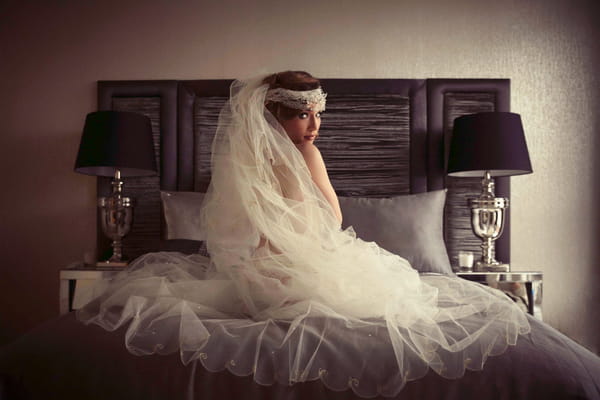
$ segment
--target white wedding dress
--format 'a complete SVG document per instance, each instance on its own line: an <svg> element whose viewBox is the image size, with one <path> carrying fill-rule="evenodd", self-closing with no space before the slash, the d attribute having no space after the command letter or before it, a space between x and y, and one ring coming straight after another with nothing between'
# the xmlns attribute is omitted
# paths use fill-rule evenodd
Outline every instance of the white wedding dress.
<svg viewBox="0 0 600 400"><path fill-rule="evenodd" d="M153 253L142 256L119 274L102 294L78 312L78 318L86 323L95 323L110 331L128 324L125 344L134 355L179 353L184 364L195 360L211 371L227 369L237 376L251 375L258 384L288 384L319 379L331 390L351 389L360 397L395 396L407 382L424 376L430 368L446 378L460 378L466 369L482 369L487 356L500 354L530 328L525 314L502 293L458 278L442 276L419 276L406 260L358 238L351 229L342 232L330 206L314 184L301 154L264 105L267 87L257 80L232 84L231 99L221 113L213 147L211 184L201 208L202 227L210 257L172 253Z"/></svg>

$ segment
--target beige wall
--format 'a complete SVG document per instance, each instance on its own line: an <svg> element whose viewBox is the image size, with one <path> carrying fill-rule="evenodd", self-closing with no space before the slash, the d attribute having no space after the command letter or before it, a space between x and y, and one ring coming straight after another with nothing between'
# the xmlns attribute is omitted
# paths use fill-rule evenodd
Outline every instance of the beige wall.
<svg viewBox="0 0 600 400"><path fill-rule="evenodd" d="M0 107L3 192L1 198L0 341L9 339L58 313L58 270L94 250L95 220L95 179L71 172L85 115L95 109L95 81L119 79L180 79L241 77L291 68L308 70L320 77L355 78L510 78L512 82L512 110L522 114L535 174L513 178L512 233L513 269L544 271L544 317L547 322L598 353L600 347L598 336L600 270L598 243L598 212L593 206L600 198L598 187L600 164L594 158L594 148L598 148L598 78L595 72L600 36L593 27L591 2L562 0L498 1L471 0L401 1L305 1L286 6L283 1L232 2L200 1L52 1L24 2L9 0L0 4Z"/></svg>

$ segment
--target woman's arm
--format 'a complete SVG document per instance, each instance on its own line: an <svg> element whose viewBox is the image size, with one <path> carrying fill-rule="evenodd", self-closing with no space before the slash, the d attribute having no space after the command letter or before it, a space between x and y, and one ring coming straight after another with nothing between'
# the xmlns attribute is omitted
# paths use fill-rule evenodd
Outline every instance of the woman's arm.
<svg viewBox="0 0 600 400"><path fill-rule="evenodd" d="M304 143L297 146L303 156L311 174L312 179L330 204L336 216L340 223L342 222L342 215L338 198L332 185L331 184L323 158L317 147L311 143Z"/></svg>

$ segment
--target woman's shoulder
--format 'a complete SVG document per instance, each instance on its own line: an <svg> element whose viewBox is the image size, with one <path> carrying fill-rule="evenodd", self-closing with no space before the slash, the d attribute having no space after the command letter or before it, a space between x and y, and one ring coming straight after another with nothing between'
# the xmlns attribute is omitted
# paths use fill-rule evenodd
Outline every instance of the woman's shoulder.
<svg viewBox="0 0 600 400"><path fill-rule="evenodd" d="M318 148L312 143L302 143L295 146L300 150L305 159L313 159L318 158L316 159L322 158L321 154Z"/></svg>
<svg viewBox="0 0 600 400"><path fill-rule="evenodd" d="M314 144L310 143L305 143L297 146L301 153L307 166L314 178L318 176L326 174L326 167L324 163L324 160L319 149Z"/></svg>

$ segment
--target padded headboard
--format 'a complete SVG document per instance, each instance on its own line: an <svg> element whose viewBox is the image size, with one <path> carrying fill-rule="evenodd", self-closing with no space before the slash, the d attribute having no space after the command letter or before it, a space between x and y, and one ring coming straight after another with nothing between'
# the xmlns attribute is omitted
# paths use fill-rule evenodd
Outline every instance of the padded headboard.
<svg viewBox="0 0 600 400"><path fill-rule="evenodd" d="M384 197L448 188L445 216L445 238L452 265L456 264L458 250L480 251L480 240L472 233L467 198L477 196L480 191L479 178L447 178L444 172L448 146L454 119L461 115L483 111L509 111L509 79L323 79L322 84L328 95L328 101L317 143L326 162L332 183L339 196ZM160 201L160 190L179 191L205 191L210 181L210 148L220 109L228 97L231 80L103 81L98 83L98 110L115 110L139 112L148 116L152 123L157 161L160 166L159 177L125 178L124 192L135 201L133 229L125 238L123 251L126 258L132 259L146 252L159 250L198 251L199 242L163 239L164 225ZM504 233L496 243L497 258L505 262L510 262L510 219L508 214ZM496 178L497 196L510 197L509 178ZM109 178L98 178L98 195L107 195L110 189ZM109 250L109 242L99 230L98 245L101 252Z"/></svg>

